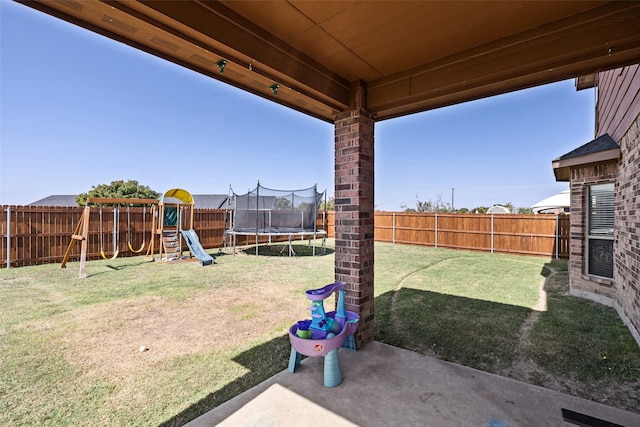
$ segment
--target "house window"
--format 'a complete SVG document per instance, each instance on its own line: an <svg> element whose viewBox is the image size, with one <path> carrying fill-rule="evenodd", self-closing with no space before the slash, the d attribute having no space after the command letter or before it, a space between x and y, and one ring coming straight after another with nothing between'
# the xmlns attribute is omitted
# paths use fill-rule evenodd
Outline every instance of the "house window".
<svg viewBox="0 0 640 427"><path fill-rule="evenodd" d="M613 278L613 251L614 207L614 183L591 185L589 191L587 220L588 228L587 243L588 263L587 261L588 274L598 276L609 278Z"/></svg>

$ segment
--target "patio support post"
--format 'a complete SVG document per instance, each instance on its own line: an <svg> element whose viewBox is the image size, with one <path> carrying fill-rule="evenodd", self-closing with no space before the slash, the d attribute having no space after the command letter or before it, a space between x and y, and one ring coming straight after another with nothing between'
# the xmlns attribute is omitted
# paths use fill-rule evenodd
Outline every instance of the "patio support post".
<svg viewBox="0 0 640 427"><path fill-rule="evenodd" d="M374 121L372 115L364 109L365 102L364 95L366 91L362 82L356 82L351 86L352 98L352 109L337 116L335 123L335 280L346 283L345 309L359 313L360 321L355 337L357 349L373 340L374 302Z"/></svg>

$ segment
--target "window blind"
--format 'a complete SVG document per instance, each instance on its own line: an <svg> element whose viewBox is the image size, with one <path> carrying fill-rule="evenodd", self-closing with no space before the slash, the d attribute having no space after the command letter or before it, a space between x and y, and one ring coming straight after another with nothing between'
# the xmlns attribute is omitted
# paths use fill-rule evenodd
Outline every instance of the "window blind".
<svg viewBox="0 0 640 427"><path fill-rule="evenodd" d="M602 236L613 237L614 219L614 184L601 184L590 186L589 213L588 223L589 225L589 236Z"/></svg>

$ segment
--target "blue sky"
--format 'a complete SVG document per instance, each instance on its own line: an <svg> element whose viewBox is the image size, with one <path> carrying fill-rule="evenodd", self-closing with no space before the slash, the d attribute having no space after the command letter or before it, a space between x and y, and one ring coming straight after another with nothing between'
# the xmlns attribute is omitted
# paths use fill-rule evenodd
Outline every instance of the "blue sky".
<svg viewBox="0 0 640 427"><path fill-rule="evenodd" d="M333 196L333 126L167 62L13 2L0 0L0 204L27 204L52 194L76 194L90 190L91 186L131 178L160 192L179 186L195 194L227 194L230 185L239 193L254 187L258 178L264 186L280 189L304 188L316 184ZM485 206L509 202L518 207L529 206L568 187L567 183L555 183L550 161L592 139L594 135L594 90L576 91L572 80L376 123L375 135L376 209L399 210L403 204L414 208L416 199L451 201L453 187L455 208Z"/></svg>

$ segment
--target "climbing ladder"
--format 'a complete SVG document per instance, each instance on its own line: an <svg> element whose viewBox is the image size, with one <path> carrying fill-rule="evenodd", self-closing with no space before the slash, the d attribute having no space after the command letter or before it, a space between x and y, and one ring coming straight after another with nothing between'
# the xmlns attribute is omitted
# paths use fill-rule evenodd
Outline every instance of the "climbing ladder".
<svg viewBox="0 0 640 427"><path fill-rule="evenodd" d="M161 258L164 260L176 260L182 258L182 249L181 240L177 229L174 230L170 229L164 229L162 232L162 253Z"/></svg>

